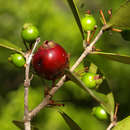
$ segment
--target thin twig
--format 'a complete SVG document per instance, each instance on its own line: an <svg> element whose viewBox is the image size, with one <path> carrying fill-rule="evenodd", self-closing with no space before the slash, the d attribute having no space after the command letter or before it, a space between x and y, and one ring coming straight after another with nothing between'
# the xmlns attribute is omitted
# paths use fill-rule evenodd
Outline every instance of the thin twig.
<svg viewBox="0 0 130 130"><path fill-rule="evenodd" d="M28 59L27 64L30 64L33 54L37 46L40 41L40 38L37 38L36 43L35 43L31 53Z"/></svg>
<svg viewBox="0 0 130 130"><path fill-rule="evenodd" d="M109 126L108 126L106 130L110 130L116 125L116 121L112 121L114 122L111 122Z"/></svg>
<svg viewBox="0 0 130 130"><path fill-rule="evenodd" d="M32 118L42 109L47 105L48 105L50 99L56 92L64 83L66 79L66 75L64 75L59 81L56 85L56 86L51 89L49 93L37 107L32 110L29 114L30 118ZM76 62L72 67L70 70L72 73L75 69L83 60L92 50L92 48L94 45L96 43L103 33L104 28L101 28L101 29L98 34L90 45L86 48L82 54Z"/></svg>
<svg viewBox="0 0 130 130"><path fill-rule="evenodd" d="M30 79L29 77L30 65L32 58L34 52L38 43L40 42L40 38L38 38L35 43L32 51L27 53L25 56L26 60L25 76L24 87L24 120L25 124L24 122L25 130L31 130L31 126L29 114L28 103L28 95L29 91L30 81L32 80L32 76Z"/></svg>
<svg viewBox="0 0 130 130"><path fill-rule="evenodd" d="M108 126L106 130L110 130L116 125L117 121L117 114L119 106L119 104L116 104L116 106L114 114L113 119L109 126Z"/></svg>

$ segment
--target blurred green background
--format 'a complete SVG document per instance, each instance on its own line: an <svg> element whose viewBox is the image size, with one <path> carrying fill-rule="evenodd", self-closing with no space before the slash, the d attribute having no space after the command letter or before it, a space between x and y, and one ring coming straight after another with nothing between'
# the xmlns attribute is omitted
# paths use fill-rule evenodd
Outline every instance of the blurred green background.
<svg viewBox="0 0 130 130"><path fill-rule="evenodd" d="M70 63L72 65L80 55L83 50L82 43L82 39L79 31L71 11L68 5L66 0L45 0L47 1L39 0L35 1L31 0L0 0L0 38L8 40L15 44L24 48L21 37L20 33L22 26L25 22L30 22L37 26L40 32L41 37L41 41L48 40L53 40L61 45L65 48L67 52L71 54ZM15 68L12 64L8 62L7 58L13 52L0 47L0 116L0 130L15 130L19 129L12 123L12 120L22 120L23 116L23 109L24 92L23 88L24 74L24 69ZM85 63L93 61L98 66L100 70L107 78L107 83L105 80L100 88L100 91L106 92L111 89L114 93L115 98L116 102L120 104L119 106L118 119L120 120L124 118L130 114L130 105L129 101L130 97L130 65L128 65L108 60L103 57L97 56L89 56L85 59ZM91 113L91 108L97 104L95 100L94 100L77 86L74 82L69 81L58 91L54 97L54 99L61 100L69 100L68 102L64 102L65 106L60 108L76 121L83 130L104 130L109 122L105 122L97 120ZM103 9L107 19L108 19L107 10L113 8L113 14L116 10L124 0L75 0L77 6L79 10L81 15L88 9L90 9L97 20L98 26L99 29L102 25L100 21L99 9ZM39 130L68 130L69 128L56 110L49 108L45 108L33 119L33 123L41 129ZM102 37L96 45L99 48L104 51L130 55L130 42L123 40L119 33L109 31L104 33ZM30 110L35 107L39 104L43 97L44 90L43 89L43 83L39 77L35 76L31 84L29 96L29 102ZM82 69L84 65L83 62L76 70Z"/></svg>

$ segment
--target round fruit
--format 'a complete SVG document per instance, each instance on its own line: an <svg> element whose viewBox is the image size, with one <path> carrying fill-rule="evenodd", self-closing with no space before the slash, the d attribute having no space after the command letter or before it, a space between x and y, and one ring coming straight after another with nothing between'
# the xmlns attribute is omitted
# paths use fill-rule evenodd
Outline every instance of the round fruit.
<svg viewBox="0 0 130 130"><path fill-rule="evenodd" d="M88 72L90 73L85 73L82 77L81 79L88 88L95 88L96 86L96 80L94 79L96 75L95 73L92 73Z"/></svg>
<svg viewBox="0 0 130 130"><path fill-rule="evenodd" d="M96 20L95 19L92 15L88 14L86 14L85 17L82 18L81 21L82 26L84 30L85 31L89 31L94 30L94 28L96 24Z"/></svg>
<svg viewBox="0 0 130 130"><path fill-rule="evenodd" d="M108 119L108 116L106 112L101 106L98 106L93 108L93 113L97 118L101 120L105 120Z"/></svg>
<svg viewBox="0 0 130 130"><path fill-rule="evenodd" d="M9 58L10 61L18 67L23 67L25 63L25 61L24 57L20 54L16 53L17 54L12 54Z"/></svg>
<svg viewBox="0 0 130 130"><path fill-rule="evenodd" d="M130 41L130 30L125 30L121 32L121 34L124 40L129 41Z"/></svg>
<svg viewBox="0 0 130 130"><path fill-rule="evenodd" d="M32 42L37 39L35 38L38 38L39 34L39 32L36 26L35 26L31 24L24 24L23 27L21 34L23 39L29 42Z"/></svg>
<svg viewBox="0 0 130 130"><path fill-rule="evenodd" d="M68 56L66 52L59 44L55 43L52 41L45 41L41 47L40 45L40 47L34 55L32 60L32 64L34 68L38 75L40 75L40 76L45 78L49 80L54 80L63 75L64 73L64 69L68 67Z"/></svg>

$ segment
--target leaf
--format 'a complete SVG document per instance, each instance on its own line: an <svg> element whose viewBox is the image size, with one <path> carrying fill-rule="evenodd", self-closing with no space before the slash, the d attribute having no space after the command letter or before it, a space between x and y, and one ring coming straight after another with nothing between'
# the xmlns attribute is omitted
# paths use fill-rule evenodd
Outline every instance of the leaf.
<svg viewBox="0 0 130 130"><path fill-rule="evenodd" d="M84 34L81 23L79 16L78 10L77 9L73 0L67 0L69 5L71 9L73 14L78 26L81 33L83 40L84 38Z"/></svg>
<svg viewBox="0 0 130 130"><path fill-rule="evenodd" d="M89 72L94 73L96 73L98 68L97 67L94 63L91 63L89 67Z"/></svg>
<svg viewBox="0 0 130 130"><path fill-rule="evenodd" d="M130 8L130 0L127 0L127 1L123 3L117 11L111 18L110 20L107 24L107 25L112 26L119 27L121 29L128 29L126 30L130 29L130 12L129 14Z"/></svg>
<svg viewBox="0 0 130 130"><path fill-rule="evenodd" d="M19 121L13 120L12 122L19 128L22 130L24 130L24 122L23 121ZM39 130L39 129L32 125L31 126L31 130Z"/></svg>
<svg viewBox="0 0 130 130"><path fill-rule="evenodd" d="M62 111L59 111L59 112L64 119L66 123L67 123L71 130L81 130L81 129L77 123L70 118L67 114Z"/></svg>
<svg viewBox="0 0 130 130"><path fill-rule="evenodd" d="M117 54L113 53L99 52L93 52L90 54L95 55L100 55L104 56L109 59L112 60L116 61L121 63L130 64L130 56Z"/></svg>
<svg viewBox="0 0 130 130"><path fill-rule="evenodd" d="M123 119L123 120L118 122L114 128L111 130L130 130L130 116L126 117L128 118Z"/></svg>
<svg viewBox="0 0 130 130"><path fill-rule="evenodd" d="M0 39L0 47L6 48L17 52L23 54L21 55L25 54L23 53L21 48L18 47L14 44L6 40L2 39Z"/></svg>
<svg viewBox="0 0 130 130"><path fill-rule="evenodd" d="M85 85L75 74L66 69L65 71L67 75L67 77L68 75L70 79L74 82L80 87L87 92L96 100L102 105L107 112L111 115L111 113L113 110L112 106L111 108L110 106L108 98L105 94L100 93L92 89L90 89L86 86Z"/></svg>
<svg viewBox="0 0 130 130"><path fill-rule="evenodd" d="M109 104L108 102L110 111L111 118L111 121L113 121L113 119L115 108L115 103L114 98L112 92L108 93L107 96L108 100Z"/></svg>

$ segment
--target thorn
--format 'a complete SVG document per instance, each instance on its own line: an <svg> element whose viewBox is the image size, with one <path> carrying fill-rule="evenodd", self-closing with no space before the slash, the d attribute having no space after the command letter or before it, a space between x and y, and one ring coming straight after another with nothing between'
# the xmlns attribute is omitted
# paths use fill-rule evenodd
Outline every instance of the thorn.
<svg viewBox="0 0 130 130"><path fill-rule="evenodd" d="M110 30L117 32L122 32L122 30L114 28L113 28Z"/></svg>
<svg viewBox="0 0 130 130"><path fill-rule="evenodd" d="M90 37L90 42L94 36L95 32L96 32L97 26L95 26L93 31L92 32L92 33Z"/></svg>
<svg viewBox="0 0 130 130"><path fill-rule="evenodd" d="M109 9L108 12L110 19L112 16L112 9Z"/></svg>
<svg viewBox="0 0 130 130"><path fill-rule="evenodd" d="M103 50L100 49L96 49L95 47L95 51L99 52Z"/></svg>
<svg viewBox="0 0 130 130"><path fill-rule="evenodd" d="M91 31L87 31L87 40L86 41L88 45L90 43L90 39Z"/></svg>
<svg viewBox="0 0 130 130"><path fill-rule="evenodd" d="M106 26L106 20L102 10L100 8L100 14L102 18L104 26L105 24Z"/></svg>
<svg viewBox="0 0 130 130"><path fill-rule="evenodd" d="M91 14L91 11L90 10L86 10L86 14Z"/></svg>
<svg viewBox="0 0 130 130"><path fill-rule="evenodd" d="M98 52L103 51L101 49L97 49L94 45L92 48L92 51L97 51Z"/></svg>

